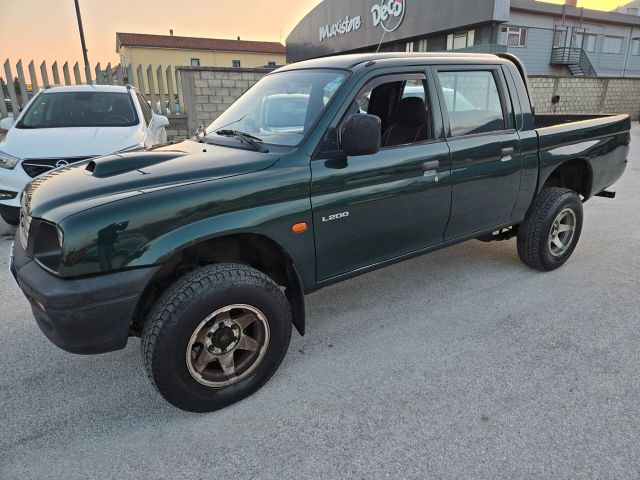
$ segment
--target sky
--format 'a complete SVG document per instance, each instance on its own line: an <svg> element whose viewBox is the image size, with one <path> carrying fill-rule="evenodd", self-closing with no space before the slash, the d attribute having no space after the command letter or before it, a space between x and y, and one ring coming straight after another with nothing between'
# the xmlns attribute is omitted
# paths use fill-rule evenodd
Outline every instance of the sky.
<svg viewBox="0 0 640 480"><path fill-rule="evenodd" d="M115 31L166 34L173 28L175 35L215 38L234 38L238 36L247 40L267 40L284 42L288 34L304 15L321 1L318 0L85 0L80 1L90 63L118 63L115 47ZM10 57L13 65L21 57L26 64L31 59L36 60L36 66L44 59L50 64L55 60L75 62L82 58L73 0L0 0L0 64ZM609 10L625 3L629 0L578 0L578 6ZM565 0L549 0L556 4Z"/></svg>

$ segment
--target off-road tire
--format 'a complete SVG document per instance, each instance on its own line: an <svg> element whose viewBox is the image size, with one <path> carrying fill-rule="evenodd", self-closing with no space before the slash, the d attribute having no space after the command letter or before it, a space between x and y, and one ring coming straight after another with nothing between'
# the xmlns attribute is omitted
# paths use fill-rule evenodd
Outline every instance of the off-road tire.
<svg viewBox="0 0 640 480"><path fill-rule="evenodd" d="M144 365L149 378L157 390L168 402L181 409L193 412L208 412L216 410L238 401L254 393L268 381L280 365L288 349L292 329L290 305L280 288L267 276L252 268L237 264L216 264L197 269L180 278L161 295L150 313L143 329L141 347ZM232 304L244 304L253 306L263 312L269 324L270 338L263 357L249 375L233 384L220 388L212 388L199 383L189 372L185 356L191 336L198 325L214 311Z"/></svg>
<svg viewBox="0 0 640 480"><path fill-rule="evenodd" d="M579 195L574 191L562 188L550 187L542 190L536 199L523 224L519 226L517 237L517 251L521 260L530 267L545 272L554 270L562 266L571 256L579 240L583 223L583 205ZM549 238L554 222L560 213L566 209L571 209L575 214L576 223L574 233L569 246L561 256L554 256L549 246Z"/></svg>

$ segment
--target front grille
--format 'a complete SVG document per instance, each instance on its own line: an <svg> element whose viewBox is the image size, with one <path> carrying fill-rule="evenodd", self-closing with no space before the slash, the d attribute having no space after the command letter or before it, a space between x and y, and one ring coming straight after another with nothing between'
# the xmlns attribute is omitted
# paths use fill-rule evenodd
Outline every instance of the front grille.
<svg viewBox="0 0 640 480"><path fill-rule="evenodd" d="M30 177L34 178L56 168L75 163L93 157L89 156L84 157L62 158L29 159L27 159L22 162L22 168Z"/></svg>

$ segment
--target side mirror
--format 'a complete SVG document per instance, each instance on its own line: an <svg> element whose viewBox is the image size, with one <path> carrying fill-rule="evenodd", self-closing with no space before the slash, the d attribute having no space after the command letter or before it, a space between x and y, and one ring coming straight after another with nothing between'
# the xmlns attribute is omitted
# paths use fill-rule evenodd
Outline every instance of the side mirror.
<svg viewBox="0 0 640 480"><path fill-rule="evenodd" d="M374 115L356 113L349 117L342 128L340 144L342 150L349 156L358 156L375 154L380 150L381 144L381 122L380 118Z"/></svg>
<svg viewBox="0 0 640 480"><path fill-rule="evenodd" d="M154 114L153 118L152 119L152 126L154 131L156 131L164 127L168 127L170 123L168 118L167 117L162 115Z"/></svg>
<svg viewBox="0 0 640 480"><path fill-rule="evenodd" d="M8 117L1 120L0 121L0 129L4 130L8 130L13 126L14 122L14 118L10 117Z"/></svg>

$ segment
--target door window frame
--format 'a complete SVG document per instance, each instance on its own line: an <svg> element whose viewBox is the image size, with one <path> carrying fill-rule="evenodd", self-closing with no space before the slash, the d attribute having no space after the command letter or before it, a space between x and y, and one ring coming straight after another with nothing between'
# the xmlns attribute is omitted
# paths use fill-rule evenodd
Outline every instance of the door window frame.
<svg viewBox="0 0 640 480"><path fill-rule="evenodd" d="M499 65L437 65L433 67L433 77L436 84L436 91L440 105L443 120L445 136L448 141L463 138L469 138L499 134L516 133L515 112L512 99L506 87L506 80L502 71ZM489 132L485 132L461 135L451 135L451 126L448 109L445 100L442 86L439 79L439 72L475 72L473 71L489 72L492 74L497 88L502 110L505 128Z"/></svg>
<svg viewBox="0 0 640 480"><path fill-rule="evenodd" d="M140 104L140 108L142 112L142 116L146 126L149 127L153 119L153 115L154 113L153 109L149 104L146 99L140 92L136 92L137 97ZM145 112L149 111L151 112L151 116L147 122Z"/></svg>
<svg viewBox="0 0 640 480"><path fill-rule="evenodd" d="M431 117L430 121L431 139L410 144L385 147L381 147L380 151L398 148L409 148L418 145L425 145L446 141L444 124L437 91L437 87L430 65L423 65L418 67L405 67L408 69L398 71L398 69L376 71L362 79L354 86L349 94L349 101L344 103L344 107L336 113L314 150L311 160L326 160L333 152L323 151L322 147L331 131L335 130L337 136L340 129L348 118L354 102L370 87L372 83L376 86L386 83L395 81L412 79L407 76L422 79L426 86L426 97L425 102L429 110Z"/></svg>

